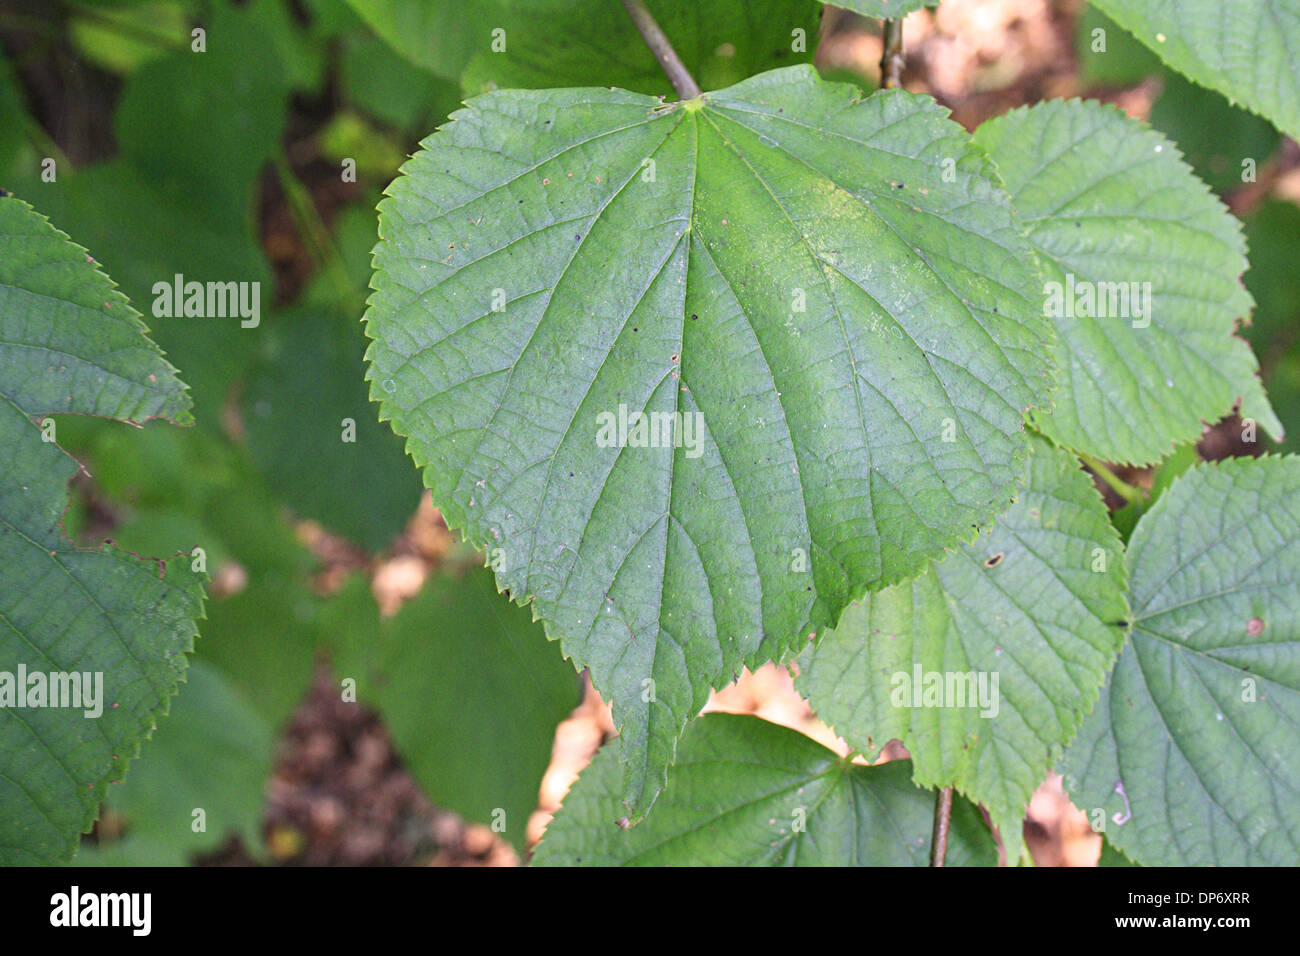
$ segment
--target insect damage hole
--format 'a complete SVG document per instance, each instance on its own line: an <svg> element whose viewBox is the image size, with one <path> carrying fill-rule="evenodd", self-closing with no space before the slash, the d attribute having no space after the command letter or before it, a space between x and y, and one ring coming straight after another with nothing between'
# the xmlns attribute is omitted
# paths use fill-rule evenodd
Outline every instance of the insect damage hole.
<svg viewBox="0 0 1300 956"><path fill-rule="evenodd" d="M1003 560L1005 556L1004 552L999 552L986 559L983 563L984 567L989 568L997 567Z"/></svg>

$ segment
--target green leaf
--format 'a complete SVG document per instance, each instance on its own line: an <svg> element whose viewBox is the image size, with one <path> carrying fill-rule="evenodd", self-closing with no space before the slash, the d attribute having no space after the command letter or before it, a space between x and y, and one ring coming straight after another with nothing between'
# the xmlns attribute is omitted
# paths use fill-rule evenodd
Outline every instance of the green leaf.
<svg viewBox="0 0 1300 956"><path fill-rule="evenodd" d="M1093 705L1122 642L1127 611L1121 544L1095 486L1073 456L1035 438L1028 485L1015 504L980 541L956 549L919 578L872 595L846 611L836 629L803 654L796 684L823 720L871 759L892 739L901 739L913 759L915 783L930 787L951 786L988 809L1013 862L1024 852L1021 829L1027 803Z"/></svg>
<svg viewBox="0 0 1300 956"><path fill-rule="evenodd" d="M162 721L124 781L112 789L106 805L126 818L128 834L121 840L84 848L77 858L77 865L186 865L194 854L216 850L232 836L239 836L244 847L255 854L261 845L261 825L265 786L271 767L274 738L272 727L216 666L195 658L187 670L185 690L176 700L168 717Z"/></svg>
<svg viewBox="0 0 1300 956"><path fill-rule="evenodd" d="M834 5L867 17L880 18L898 18L927 6L938 6L938 0L834 0ZM829 4L832 0L821 0Z"/></svg>
<svg viewBox="0 0 1300 956"><path fill-rule="evenodd" d="M683 725L740 669L786 655L863 591L915 575L932 556L1005 508L1024 472L1023 409L1046 400L1051 327L1035 315L1038 279L985 157L931 99L896 90L861 100L851 87L821 82L811 68L794 66L681 105L611 90L507 91L478 98L426 141L382 204L368 325L371 392L419 465L445 517L472 544L500 552L498 583L547 622L548 633L612 702L626 768L624 796L637 817L654 801ZM643 412L682 427L652 443L646 417L620 448L619 419Z"/></svg>
<svg viewBox="0 0 1300 956"><path fill-rule="evenodd" d="M504 52L481 51L472 59L461 80L470 96L500 88L524 88L609 86L676 99L672 85L619 0L515 0ZM811 61L815 49L821 6L818 0L712 0L708 3L683 3L678 0L648 0L647 6L702 89L720 89L773 67Z"/></svg>
<svg viewBox="0 0 1300 956"><path fill-rule="evenodd" d="M327 309L307 305L279 314L266 323L260 339L261 355L250 369L240 405L250 453L270 486L302 517L315 519L374 553L382 549L398 534L415 511L421 494L420 479L397 438L378 419L377 409L370 401L363 377L364 337L355 317L347 323Z"/></svg>
<svg viewBox="0 0 1300 956"><path fill-rule="evenodd" d="M1274 122L1285 133L1300 137L1300 62L1294 54L1300 43L1300 9L1293 0L1093 0L1094 4L1156 52L1167 63L1200 84L1216 90Z"/></svg>
<svg viewBox="0 0 1300 956"><path fill-rule="evenodd" d="M1127 555L1134 628L1099 703L1064 756L1062 771L1071 800L1095 820L1105 818L1105 838L1137 862L1147 865L1294 865L1300 857L1300 662L1300 457L1231 459L1187 471L1137 524Z"/></svg>
<svg viewBox="0 0 1300 956"><path fill-rule="evenodd" d="M492 825L523 853L529 815L537 808L542 777L550 761L557 726L579 704L579 685L572 671L525 610L513 606L496 594L490 574L478 569L466 577L436 576L392 619L382 623L364 582L356 582L333 602L326 628L334 647L334 671L339 678L356 680L356 703L378 711L404 763L431 801L473 820Z"/></svg>
<svg viewBox="0 0 1300 956"><path fill-rule="evenodd" d="M477 50L490 49L493 29L502 29L506 13L506 0L466 0L454 3L443 0L348 0L353 9L378 35L415 64L445 79L456 80ZM555 25L547 24L547 30L555 29Z"/></svg>
<svg viewBox="0 0 1300 956"><path fill-rule="evenodd" d="M1240 187L1246 181L1243 162L1250 159L1252 173L1268 159L1280 141L1279 134L1269 123L1229 103L1219 94L1194 85L1173 72L1166 72L1162 79L1163 91L1151 108L1150 123L1177 144L1198 177L1222 194Z"/></svg>
<svg viewBox="0 0 1300 956"><path fill-rule="evenodd" d="M1075 51L1080 77L1083 82L1116 86L1125 86L1138 83L1148 75L1161 71L1160 60L1128 32L1119 27L1094 6L1089 5L1075 23Z"/></svg>
<svg viewBox="0 0 1300 956"><path fill-rule="evenodd" d="M43 184L34 179L24 184L23 194L35 198L41 211L102 252L102 260L132 301L153 304L155 283L174 283L174 276L181 273L187 281L253 282L269 302L272 276L260 248L247 229L240 209L211 210L203 194L207 180L192 181L188 186L159 183L126 162L115 160L75 172L60 170L56 183ZM257 330L240 328L240 317L167 317L150 314L152 336L183 371L197 401L194 414L200 425L216 427L232 380L246 368L256 343Z"/></svg>
<svg viewBox="0 0 1300 956"><path fill-rule="evenodd" d="M290 89L282 51L277 50L265 24L259 23L254 12L217 4L206 24L206 52L185 50L147 64L127 80L113 120L121 155L144 173L151 183L188 189L189 205L217 218L234 216L240 222L248 215L255 181L273 154L283 133Z"/></svg>
<svg viewBox="0 0 1300 956"><path fill-rule="evenodd" d="M142 421L161 416L187 418L188 396L171 367L147 338L140 318L88 255L24 202L3 197L0 204L0 445L7 450L0 468L0 702L0 864L54 863L71 857L79 834L90 826L109 780L119 777L178 687L202 609L202 586L185 557L166 563L141 559L108 546L98 551L75 549L60 525L76 465L32 418L58 411ZM80 707L29 706L18 681L21 670L31 674L79 673L103 694Z"/></svg>
<svg viewBox="0 0 1300 956"><path fill-rule="evenodd" d="M1175 446L1199 438L1205 421L1218 421L1242 397L1242 415L1256 418L1272 435L1282 431L1257 379L1257 363L1247 343L1233 336L1236 318L1247 318L1252 302L1238 279L1247 266L1240 225L1182 161L1174 144L1111 107L1092 102L1054 100L1014 111L982 124L974 138L992 154L1012 195L1014 207L1044 265L1041 313L1052 316L1058 335L1056 356L1062 384L1053 414L1035 416L1038 427L1061 444L1108 461L1145 464L1160 460Z"/></svg>
<svg viewBox="0 0 1300 956"><path fill-rule="evenodd" d="M907 760L869 767L851 763L802 734L755 717L717 713L696 720L683 738L679 761L653 815L627 831L621 828L620 772L613 745L602 749L573 785L535 852L533 865L902 866L928 866L936 793L913 786ZM996 848L974 805L955 797L946 862L950 866L996 865Z"/></svg>
<svg viewBox="0 0 1300 956"><path fill-rule="evenodd" d="M459 79L470 94L508 87L614 86L651 94L671 94L672 88L619 0L471 0L455 3L420 0L348 0L375 32L415 64L444 78ZM820 5L816 0L713 0L708 4L650 0L646 4L696 80L707 89L725 86L773 66L810 60L815 47ZM795 30L802 30L802 50L794 51Z"/></svg>

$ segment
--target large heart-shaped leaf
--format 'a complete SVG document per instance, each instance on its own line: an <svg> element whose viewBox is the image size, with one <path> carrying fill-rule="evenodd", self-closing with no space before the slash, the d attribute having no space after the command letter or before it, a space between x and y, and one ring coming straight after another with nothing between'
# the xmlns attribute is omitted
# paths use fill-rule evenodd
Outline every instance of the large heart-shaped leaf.
<svg viewBox="0 0 1300 956"><path fill-rule="evenodd" d="M1274 122L1283 132L1300 137L1300 61L1295 53L1300 47L1300 6L1292 0L1091 0L1095 4L1154 51L1170 65L1201 84L1221 92Z"/></svg>
<svg viewBox="0 0 1300 956"><path fill-rule="evenodd" d="M892 738L903 741L915 763L915 781L922 786L951 786L987 807L1013 861L1023 850L1021 827L1028 801L1091 708L1120 647L1127 618L1121 543L1098 493L1074 457L1035 438L1029 482L1016 503L977 544L961 546L914 581L885 589L846 611L836 629L803 655L797 686L806 694L822 719L871 758Z"/></svg>
<svg viewBox="0 0 1300 956"><path fill-rule="evenodd" d="M985 123L974 134L996 161L1012 197L1016 216L1028 229L1030 243L1041 253L1045 278L1039 308L1057 327L1061 387L1053 414L1035 416L1040 428L1064 445L1109 461L1147 463L1158 461L1178 444L1198 439L1205 421L1218 421L1241 398L1243 416L1254 417L1275 436L1282 432L1257 377L1257 362L1246 341L1232 336L1236 320L1248 318L1252 302L1239 279L1247 265L1240 224L1193 174L1170 141L1111 107L1092 102L1055 100L1016 110Z"/></svg>
<svg viewBox="0 0 1300 956"><path fill-rule="evenodd" d="M932 100L897 90L862 100L851 86L823 83L810 68L795 66L677 105L617 90L509 91L474 99L407 164L383 203L368 324L371 391L414 457L450 525L492 553L500 586L527 602L613 704L627 767L624 795L636 816L654 799L684 723L741 667L780 657L838 615L863 589L900 581L1007 506L1025 465L1022 410L1046 401L1051 329L1036 313L1037 276L985 157Z"/></svg>
<svg viewBox="0 0 1300 956"><path fill-rule="evenodd" d="M749 716L717 713L701 717L683 737L680 759L658 808L648 820L628 830L621 827L620 774L613 747L602 748L567 794L535 854L534 865L905 866L928 865L936 793L911 784L909 761L895 761L874 767L851 763L801 733ZM995 865L997 849L975 806L958 796L954 801L946 864L954 866Z"/></svg>
<svg viewBox="0 0 1300 956"><path fill-rule="evenodd" d="M144 560L109 546L100 551L78 550L63 534L61 521L67 502L67 483L79 468L54 442L53 419L32 420L53 411L108 416L140 423L154 417L188 418L189 400L174 371L146 336L139 316L85 252L22 201L0 197L0 445L7 451L0 462L0 863L52 863L72 857L79 833L90 826L110 779L118 778L177 688L201 613L202 587L185 556L168 563Z"/></svg>
<svg viewBox="0 0 1300 956"><path fill-rule="evenodd" d="M1300 561L1300 458L1234 459L1185 472L1138 523L1127 551L1133 630L1097 706L1063 757L1063 776L1073 802L1105 827L1105 838L1137 862L1149 865L1296 865L1300 860Z"/></svg>

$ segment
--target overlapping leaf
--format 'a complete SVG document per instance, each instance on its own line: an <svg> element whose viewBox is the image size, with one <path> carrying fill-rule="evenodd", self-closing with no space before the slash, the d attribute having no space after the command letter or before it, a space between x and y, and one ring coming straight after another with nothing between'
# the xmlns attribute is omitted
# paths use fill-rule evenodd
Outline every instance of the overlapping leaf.
<svg viewBox="0 0 1300 956"><path fill-rule="evenodd" d="M517 0L513 3L504 51L481 50L471 60L461 80L470 96L497 88L526 88L612 86L648 94L673 96L672 85L619 0ZM811 61L815 49L821 5L817 0L715 0L686 3L675 0L647 0L649 8L691 74L704 89L719 89L773 67Z"/></svg>
<svg viewBox="0 0 1300 956"><path fill-rule="evenodd" d="M1239 224L1181 160L1173 143L1112 108L1091 102L1048 101L985 122L974 135L995 159L1032 245L1040 252L1045 278L1039 309L1056 324L1061 385L1054 413L1035 417L1042 430L1068 447L1111 461L1150 464L1201 433L1203 421L1216 421L1242 399L1242 415L1254 418L1274 436L1282 431L1257 378L1257 363L1247 343L1233 336L1236 319L1247 319L1252 302L1239 280L1247 261Z"/></svg>
<svg viewBox="0 0 1300 956"><path fill-rule="evenodd" d="M364 583L357 583L332 603L327 630L335 651L334 669L339 680L352 679L358 705L379 711L407 768L433 802L493 828L523 853L529 815L537 808L540 783L550 761L556 726L579 704L579 685L575 675L525 611L499 598L486 571L480 569L463 579L446 575L436 577L391 620L382 622Z"/></svg>
<svg viewBox="0 0 1300 956"><path fill-rule="evenodd" d="M1121 644L1127 615L1121 545L1098 494L1074 457L1035 438L1029 480L1014 508L998 518L993 531L974 544L960 547L914 581L891 587L846 610L836 629L803 655L798 683L822 719L871 758L891 739L902 740L915 763L915 781L922 786L951 786L988 809L1012 861L1022 852L1021 825L1028 801L1090 709Z"/></svg>
<svg viewBox="0 0 1300 956"><path fill-rule="evenodd" d="M625 831L618 823L626 811L620 800L620 774L613 745L602 749L571 788L536 851L533 865L926 866L929 860L935 793L912 785L907 760L869 767L851 763L798 732L753 717L718 713L700 717L683 738L680 758L658 807L646 821ZM975 806L957 796L954 802L946 865L995 865L996 847Z"/></svg>
<svg viewBox="0 0 1300 956"><path fill-rule="evenodd" d="M499 555L498 583L518 601L533 600L550 633L613 703L626 763L625 798L637 816L654 800L684 723L743 666L782 656L861 593L914 575L932 556L1008 506L1025 464L1022 409L1046 401L1051 327L1037 315L1038 278L985 158L931 100L897 90L860 101L850 87L824 83L807 67L772 72L683 105L611 90L508 91L477 98L411 160L383 203L368 324L371 391L416 460L451 526Z"/></svg>
<svg viewBox="0 0 1300 956"><path fill-rule="evenodd" d="M1300 458L1232 459L1186 472L1139 522L1127 551L1133 630L1097 706L1063 757L1063 776L1072 801L1095 818L1105 818L1105 838L1134 860L1147 865L1297 865L1300 855Z"/></svg>
<svg viewBox="0 0 1300 956"><path fill-rule="evenodd" d="M1293 136L1300 136L1300 61L1295 54L1300 47L1300 7L1292 0L1091 0L1098 7L1156 52L1164 61L1197 82L1218 91L1273 121L1279 129Z"/></svg>
<svg viewBox="0 0 1300 956"><path fill-rule="evenodd" d="M938 0L836 0L835 5L867 17L880 18L898 18L927 6L937 6Z"/></svg>
<svg viewBox="0 0 1300 956"><path fill-rule="evenodd" d="M201 613L202 587L185 557L166 563L144 560L109 546L97 551L80 551L63 535L60 523L67 501L67 482L78 468L32 419L55 411L105 416L140 422L159 416L187 418L188 398L173 370L146 336L139 317L88 256L24 202L4 197L0 206L0 443L7 450L0 465L0 673L0 841L0 863L51 863L71 857L79 833L90 825L110 779L118 778L177 688ZM103 688L100 700L75 707L20 706L20 672L30 674L80 674L84 689Z"/></svg>

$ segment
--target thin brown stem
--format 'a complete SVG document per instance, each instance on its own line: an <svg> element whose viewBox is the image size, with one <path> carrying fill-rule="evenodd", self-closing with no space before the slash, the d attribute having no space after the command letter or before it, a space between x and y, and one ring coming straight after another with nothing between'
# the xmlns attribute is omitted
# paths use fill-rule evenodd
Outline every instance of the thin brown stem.
<svg viewBox="0 0 1300 956"><path fill-rule="evenodd" d="M654 54L681 99L686 100L700 96L702 91L682 62L666 36L655 20L643 0L622 0L623 5L646 44Z"/></svg>
<svg viewBox="0 0 1300 956"><path fill-rule="evenodd" d="M883 31L883 48L881 62L881 88L890 89L899 87L905 62L903 40L903 21L899 19L885 19Z"/></svg>
<svg viewBox="0 0 1300 956"><path fill-rule="evenodd" d="M930 866L935 867L945 867L945 862L951 818L953 795L953 789L950 785L939 791L936 800L931 849L931 859Z"/></svg>

